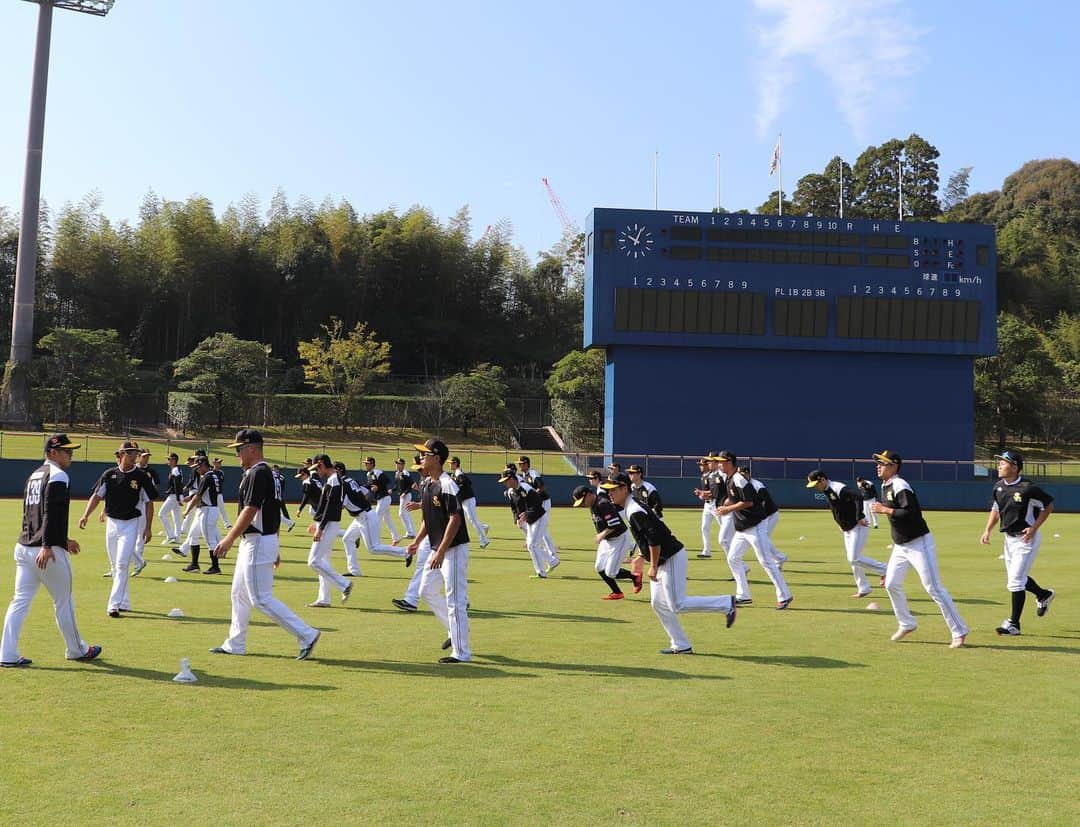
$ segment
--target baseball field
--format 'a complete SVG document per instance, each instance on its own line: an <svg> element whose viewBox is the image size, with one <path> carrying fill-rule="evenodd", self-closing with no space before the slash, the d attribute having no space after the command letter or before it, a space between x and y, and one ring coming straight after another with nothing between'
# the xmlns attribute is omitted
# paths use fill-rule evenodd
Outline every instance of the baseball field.
<svg viewBox="0 0 1080 827"><path fill-rule="evenodd" d="M364 573L347 605L305 609L317 593L302 526L285 535L275 592L324 634L311 660L297 662L295 640L256 614L245 657L208 654L228 630L231 558L222 577L181 573L184 562L153 541L149 566L131 585L133 612L117 620L106 617L107 565L100 523L74 533L84 551L74 562L77 609L82 637L105 648L99 661L66 662L46 591L38 593L19 646L33 667L0 670L0 824L776 824L1080 823L1075 787L1080 771L1080 516L1055 514L1047 523L1034 577L1058 592L1049 614L1039 619L1030 598L1020 637L999 638L993 630L1008 613L999 547L977 544L986 515L931 513L943 579L972 630L966 648L950 651L945 623L912 574L906 584L921 628L899 644L888 640L896 625L884 590L875 587L876 612L856 598L836 527L826 511L784 512L775 539L791 559L784 569L796 598L789 610L775 611L772 589L755 562L751 574L754 601L726 631L722 615L683 615L696 655L661 656L667 641L644 592L619 602L600 600L607 591L593 571L592 530L587 514L560 507L551 519L564 562L547 581L535 579L507 508L481 508L495 539L487 550L472 549L470 572L473 664L437 665L444 633L426 610L407 615L390 604L403 593L410 572L397 560L360 555ZM691 551L689 593L730 593L724 560L697 561L699 511L668 511L668 522ZM12 545L18 533L20 502L0 502L0 536ZM13 562L8 550L0 563L0 605L11 599ZM888 529L873 530L867 554L887 560ZM196 684L173 683L182 657L190 658ZM333 558L345 570L340 545Z"/></svg>

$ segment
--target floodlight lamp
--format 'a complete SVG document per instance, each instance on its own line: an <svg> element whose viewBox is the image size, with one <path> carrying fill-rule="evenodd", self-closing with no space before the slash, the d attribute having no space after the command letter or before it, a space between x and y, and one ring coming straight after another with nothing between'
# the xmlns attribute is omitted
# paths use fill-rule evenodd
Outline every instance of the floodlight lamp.
<svg viewBox="0 0 1080 827"><path fill-rule="evenodd" d="M47 2L55 8L80 12L100 16L106 16L114 4L115 0L27 0L36 3Z"/></svg>

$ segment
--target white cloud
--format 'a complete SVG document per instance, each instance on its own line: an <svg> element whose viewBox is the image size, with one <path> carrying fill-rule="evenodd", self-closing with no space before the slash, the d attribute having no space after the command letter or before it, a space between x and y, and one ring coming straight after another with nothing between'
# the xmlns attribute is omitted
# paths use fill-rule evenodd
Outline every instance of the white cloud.
<svg viewBox="0 0 1080 827"><path fill-rule="evenodd" d="M858 141L866 141L874 114L900 105L903 99L901 80L915 71L918 60L917 47L923 32L911 23L896 0L753 0L763 20L757 31L761 49L757 127L762 138L772 131L783 112L789 91L801 72L811 67L828 78L836 105Z"/></svg>

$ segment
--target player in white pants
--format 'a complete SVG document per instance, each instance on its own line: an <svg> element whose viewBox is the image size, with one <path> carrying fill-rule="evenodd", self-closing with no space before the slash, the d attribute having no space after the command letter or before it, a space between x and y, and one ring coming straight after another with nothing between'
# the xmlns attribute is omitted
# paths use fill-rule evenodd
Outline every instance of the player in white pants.
<svg viewBox="0 0 1080 827"><path fill-rule="evenodd" d="M175 545L179 543L180 531L180 517L181 509L180 500L183 494L183 486L182 473L178 466L178 454L172 453L167 457L168 471L164 489L160 492L163 496L163 501L159 511L159 518L164 530L165 537L161 545Z"/></svg>
<svg viewBox="0 0 1080 827"><path fill-rule="evenodd" d="M0 644L0 666L10 668L29 667L33 661L19 655L19 640L23 624L39 587L44 584L53 601L56 624L65 642L65 658L72 660L89 661L101 654L101 646L87 645L78 632L72 589L72 569L69 556L80 553L79 543L67 537L70 495L67 469L71 463L72 452L81 446L70 441L66 434L54 434L45 441L45 463L31 474L24 487L22 531L14 551L16 569L14 594L5 616Z"/></svg>
<svg viewBox="0 0 1080 827"><path fill-rule="evenodd" d="M471 661L470 627L468 615L467 578L469 554L467 529L457 496L459 492L457 485L443 469L449 455L448 447L440 440L430 439L423 445L415 446L421 453L421 467L429 482L423 489L421 505L423 521L412 544L407 548L410 555L416 555L423 540L428 539L432 549L427 565L423 567L419 595L447 631L450 654L439 659L440 663L451 664Z"/></svg>
<svg viewBox="0 0 1080 827"><path fill-rule="evenodd" d="M535 529L543 551L546 555L546 566L548 573L560 565L558 550L550 531L550 521L552 502L544 487L542 478L538 476L536 480L536 489L541 501L543 513Z"/></svg>
<svg viewBox="0 0 1080 827"><path fill-rule="evenodd" d="M224 474L222 466L222 460L216 457L213 461L213 469L217 482L218 491L216 501L216 507L218 512L218 516L227 532L231 526L225 504L224 493ZM208 540L211 549L216 545L216 541L211 545Z"/></svg>
<svg viewBox="0 0 1080 827"><path fill-rule="evenodd" d="M834 520L842 532L845 554L852 571L857 589L853 597L862 598L871 595L871 586L864 573L868 570L880 574L883 585L887 565L863 554L870 531L862 515L862 499L859 492L837 481L830 481L823 470L815 470L808 475L806 487L811 488L824 495L831 511Z"/></svg>
<svg viewBox="0 0 1080 827"><path fill-rule="evenodd" d="M460 501L467 521L475 531L479 541L479 546L482 550L491 543L486 534L488 527L480 521L477 512L477 504L471 479L460 469L460 459L455 456L450 458L450 475L459 488Z"/></svg>
<svg viewBox="0 0 1080 827"><path fill-rule="evenodd" d="M240 512L233 527L211 552L215 560L225 558L236 539L240 539L231 592L232 614L228 636L222 644L209 650L217 654L243 655L246 651L246 638L252 609L256 608L295 637L300 647L297 659L304 660L310 656L320 636L320 632L303 621L272 593L274 570L280 562L278 530L280 526L282 493L280 484L263 458L263 438L255 429L243 429L237 433L234 443L229 446L236 449L244 470L239 497Z"/></svg>
<svg viewBox="0 0 1080 827"><path fill-rule="evenodd" d="M525 533L527 549L537 578L545 579L550 568L550 559L543 545L540 533L537 528L544 511L538 492L529 484L521 481L513 469L507 468L497 480L506 487L506 492L516 523Z"/></svg>
<svg viewBox="0 0 1080 827"><path fill-rule="evenodd" d="M429 537L425 536L420 542L415 553L415 560L411 561L414 567L412 575L402 598L393 598L392 603L398 608L407 612L417 612L420 596L420 585L432 551ZM421 474L418 489L422 499L424 489L431 479ZM423 504L419 501L411 501L409 505L409 511L421 510ZM422 471L422 464L418 462L410 468L414 471Z"/></svg>
<svg viewBox="0 0 1080 827"><path fill-rule="evenodd" d="M632 551L633 539L621 517L618 509L607 496L600 498L590 486L580 485L572 493L572 507L588 506L593 524L597 531L594 537L597 547L594 569L609 588L609 594L604 596L603 600L620 600L626 598L616 580L631 580L635 594L640 593L643 577L641 571L634 573L622 567L622 562Z"/></svg>
<svg viewBox="0 0 1080 827"><path fill-rule="evenodd" d="M927 593L938 606L952 636L950 648L961 648L964 644L969 629L959 614L949 594L941 582L938 571L935 542L923 517L920 504L909 484L897 475L903 460L896 452L886 450L874 456L877 466L877 473L882 482L883 502L874 503L874 510L889 517L893 546L886 573L885 587L889 594L898 623L898 628L891 640L899 641L915 630L918 624L910 611L903 587L903 582L910 567L915 569Z"/></svg>
<svg viewBox="0 0 1080 827"><path fill-rule="evenodd" d="M866 520L869 526L876 529L879 525L878 514L872 507L878 502L876 496L876 489L872 483L860 477L856 477L856 488L862 498L862 502L863 516Z"/></svg>
<svg viewBox="0 0 1080 827"><path fill-rule="evenodd" d="M743 467L738 470L750 483L753 487L766 515L760 524L759 536L767 546L767 552L778 566L781 570L789 558L776 545L773 539L773 534L778 524L780 516L779 510L767 488L760 480L752 478L749 467Z"/></svg>
<svg viewBox="0 0 1080 827"><path fill-rule="evenodd" d="M309 552L308 566L317 573L319 582L318 597L308 607L327 608L331 606L331 587L336 586L342 593L342 603L347 601L351 593L353 584L333 569L330 563L330 557L333 545L338 536L342 507L342 489L337 473L329 456L322 453L315 458L315 464L308 470L318 473L324 482L315 516L315 522L308 528L314 539Z"/></svg>
<svg viewBox="0 0 1080 827"><path fill-rule="evenodd" d="M694 494L703 504L700 524L702 543L702 551L697 554L697 558L706 559L712 557L710 533L714 524L719 528L720 518L715 509L716 504L713 499L711 482L715 471L710 466L710 457L706 456L699 459L699 466L701 486L694 489Z"/></svg>

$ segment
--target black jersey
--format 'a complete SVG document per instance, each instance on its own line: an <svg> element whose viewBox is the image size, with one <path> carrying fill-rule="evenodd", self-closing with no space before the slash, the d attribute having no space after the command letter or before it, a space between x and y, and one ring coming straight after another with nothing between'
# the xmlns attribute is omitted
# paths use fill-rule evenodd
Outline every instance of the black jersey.
<svg viewBox="0 0 1080 827"><path fill-rule="evenodd" d="M993 510L999 513L999 530L1004 533L1015 536L1030 526L1034 525L1042 511L1053 501L1053 497L1030 480L1020 477L1012 483L1007 483L1003 480L998 480L993 490Z"/></svg>
<svg viewBox="0 0 1080 827"><path fill-rule="evenodd" d="M391 496L393 482L387 473L377 469L373 469L367 472L368 487L370 494L370 500L374 505L381 499Z"/></svg>
<svg viewBox="0 0 1080 827"><path fill-rule="evenodd" d="M712 485L715 471L708 471L700 475L700 483L699 490L709 492L708 497L702 502L707 502L712 500Z"/></svg>
<svg viewBox="0 0 1080 827"><path fill-rule="evenodd" d="M322 487L321 480L316 481L315 476L310 476L306 479L304 479L301 485L302 489L302 498L298 507L302 509L307 505L315 506L318 504Z"/></svg>
<svg viewBox="0 0 1080 827"><path fill-rule="evenodd" d="M838 482L830 482L824 493L833 517L838 526L844 531L851 531L863 516L863 501L861 495L853 489Z"/></svg>
<svg viewBox="0 0 1080 827"><path fill-rule="evenodd" d="M735 473L726 481L726 490L727 496L731 503L746 502L751 504L749 508L734 510L732 514L736 531L742 531L757 525L765 519L765 510L753 485L740 473Z"/></svg>
<svg viewBox="0 0 1080 827"><path fill-rule="evenodd" d="M165 496L175 496L178 500L183 496L184 490L184 486L183 473L178 466L172 466L169 471L165 492Z"/></svg>
<svg viewBox="0 0 1080 827"><path fill-rule="evenodd" d="M889 516L892 539L895 543L903 545L929 533L929 529L922 515L921 507L915 494L908 483L897 475L881 486L884 504L895 510Z"/></svg>
<svg viewBox="0 0 1080 827"><path fill-rule="evenodd" d="M402 499L410 496L415 482L413 477L410 471L404 469L395 472L394 478L397 492Z"/></svg>
<svg viewBox="0 0 1080 827"><path fill-rule="evenodd" d="M212 469L209 473L214 476L219 494L223 494L224 492L225 476L223 471L218 469Z"/></svg>
<svg viewBox="0 0 1080 827"><path fill-rule="evenodd" d="M710 489L710 496L716 508L724 504L727 497L727 478L720 472L714 472L711 478L709 487Z"/></svg>
<svg viewBox="0 0 1080 827"><path fill-rule="evenodd" d="M199 484L195 492L196 502L196 507L217 507L218 503L219 486L218 477L213 471L209 471L200 477Z"/></svg>
<svg viewBox="0 0 1080 827"><path fill-rule="evenodd" d="M591 518L598 533L606 530L608 531L607 540L625 534L627 528L620 515L618 508L608 499L602 499L596 498L590 509Z"/></svg>
<svg viewBox="0 0 1080 827"><path fill-rule="evenodd" d="M18 542L27 547L58 546L67 549L70 494L68 474L53 462L47 461L29 476L24 489L24 503L22 527Z"/></svg>
<svg viewBox="0 0 1080 827"><path fill-rule="evenodd" d="M526 483L519 482L518 486L507 489L507 495L515 520L524 514L527 523L533 524L540 520L545 512L539 493L531 486Z"/></svg>
<svg viewBox="0 0 1080 827"><path fill-rule="evenodd" d="M201 476L196 469L192 468L190 474L185 480L183 484L183 495L186 497L192 495L198 487L199 481Z"/></svg>
<svg viewBox="0 0 1080 827"><path fill-rule="evenodd" d="M280 529L282 491L280 481L265 462L260 462L245 470L240 484L238 505L242 509L253 505L259 509L251 524L245 530L244 534L276 535Z"/></svg>
<svg viewBox="0 0 1080 827"><path fill-rule="evenodd" d="M150 478L156 491L160 492L161 488L159 476L155 469L149 466L143 467L139 466Z"/></svg>
<svg viewBox="0 0 1080 827"><path fill-rule="evenodd" d="M335 522L340 522L342 507L342 488L336 472L325 480L316 509L315 518L321 528L325 528L328 523Z"/></svg>
<svg viewBox="0 0 1080 827"><path fill-rule="evenodd" d="M871 482L864 480L857 484L862 499L868 501L877 499L877 492L875 486Z"/></svg>
<svg viewBox="0 0 1080 827"><path fill-rule="evenodd" d="M459 468L450 475L459 488L459 500L463 502L469 499L475 499L475 494L471 480L467 475L463 472Z"/></svg>
<svg viewBox="0 0 1080 827"><path fill-rule="evenodd" d="M666 524L650 509L632 498L628 498L625 505L624 513L635 541L648 560L650 546L659 546L660 550L659 563L663 563L684 548L682 543L672 533Z"/></svg>
<svg viewBox="0 0 1080 827"><path fill-rule="evenodd" d="M638 486L631 486L631 495L635 500L651 509L658 516L662 518L663 514L663 504L658 489L650 482L643 480Z"/></svg>
<svg viewBox="0 0 1080 827"><path fill-rule="evenodd" d="M756 495L763 509L766 518L771 516L779 511L779 509L765 485L756 479L750 479L751 484L755 490Z"/></svg>
<svg viewBox="0 0 1080 827"><path fill-rule="evenodd" d="M442 543L451 518L456 514L459 518L456 534L448 544L448 548L468 543L469 538L463 512L460 507L458 487L448 473L443 472L441 476L424 487L421 500L423 520L432 549L437 549Z"/></svg>
<svg viewBox="0 0 1080 827"><path fill-rule="evenodd" d="M114 466L103 473L94 486L94 494L105 501L105 512L108 517L119 520L137 519L142 513L143 503L157 498L157 492L150 477L141 469L136 467L124 473L118 466Z"/></svg>
<svg viewBox="0 0 1080 827"><path fill-rule="evenodd" d="M369 511L371 507L368 489L360 484L350 476L345 475L340 478L342 489L342 506L354 517L362 513Z"/></svg>

